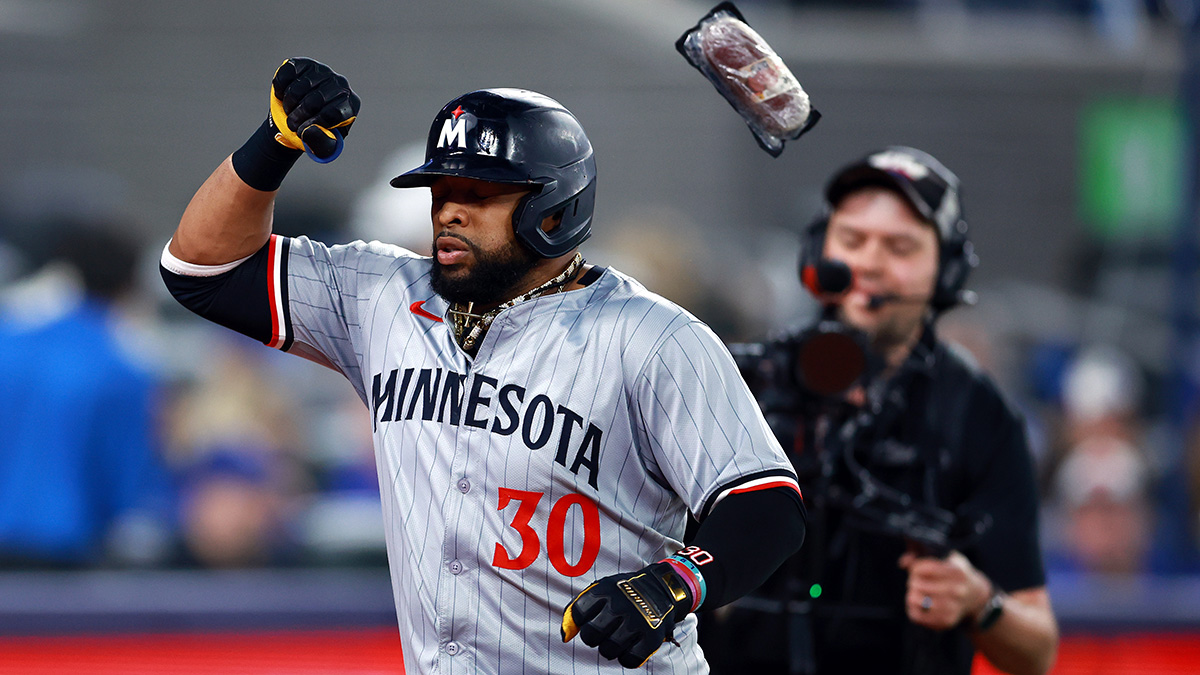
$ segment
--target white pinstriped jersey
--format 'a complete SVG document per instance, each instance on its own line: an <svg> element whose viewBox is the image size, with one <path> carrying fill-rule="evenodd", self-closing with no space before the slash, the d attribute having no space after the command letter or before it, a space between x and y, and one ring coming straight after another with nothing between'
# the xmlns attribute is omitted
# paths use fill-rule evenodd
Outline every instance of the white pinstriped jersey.
<svg viewBox="0 0 1200 675"><path fill-rule="evenodd" d="M329 247L306 239L271 236L268 271L273 346L320 361L344 373L371 411L392 581L407 673L472 674L482 673L615 673L624 670L578 640L563 645L559 631L564 606L593 579L640 568L680 549L688 510L702 518L726 494L796 482L790 464L775 440L726 349L704 323L611 268L583 289L541 297L504 311L494 322L473 360L458 347L445 320L447 303L431 290L430 259L378 242ZM674 631L679 647L667 643L643 667L647 673L707 673L696 639L694 616L688 616Z"/></svg>

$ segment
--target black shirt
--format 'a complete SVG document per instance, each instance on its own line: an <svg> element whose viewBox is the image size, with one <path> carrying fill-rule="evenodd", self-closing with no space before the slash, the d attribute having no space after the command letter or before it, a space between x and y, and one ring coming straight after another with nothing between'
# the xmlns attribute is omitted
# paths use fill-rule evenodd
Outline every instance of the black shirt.
<svg viewBox="0 0 1200 675"><path fill-rule="evenodd" d="M913 512L956 517L950 535L964 555L1000 589L1014 591L1044 586L1045 578L1038 544L1037 505L1033 467L1022 420L984 373L966 356L938 341L929 329L894 376L871 387L869 415L848 406L818 406L813 399L760 390L756 391L779 440L797 467L809 512L809 532L804 547L758 590L739 603L723 618L709 616L699 636L716 672L788 672L789 657L809 663L815 673L969 673L974 651L964 627L938 633L917 627L907 620L904 607L907 573L896 565L907 544L897 532L882 532L877 520L859 516L844 503L855 496L868 508L892 505L894 513ZM875 489L876 499L864 498L864 482ZM896 506L905 495L913 501L907 509Z"/></svg>

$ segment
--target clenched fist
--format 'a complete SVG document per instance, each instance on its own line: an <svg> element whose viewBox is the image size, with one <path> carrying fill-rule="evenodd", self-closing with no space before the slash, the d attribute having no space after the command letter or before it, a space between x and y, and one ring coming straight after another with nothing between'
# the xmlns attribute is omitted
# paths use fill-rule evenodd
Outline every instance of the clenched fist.
<svg viewBox="0 0 1200 675"><path fill-rule="evenodd" d="M273 79L270 100L271 122L277 130L276 139L280 144L296 150L303 150L318 162L327 163L337 158L343 147L343 140L357 116L362 101L351 89L346 78L333 71L329 66L309 58L295 57L286 60L277 70Z"/></svg>
<svg viewBox="0 0 1200 675"><path fill-rule="evenodd" d="M579 635L585 644L598 648L601 655L610 660L616 659L624 668L639 668L667 641L673 641L673 627L690 612L692 599L685 583L667 562L658 562L635 572L604 577L589 586L565 608L561 632L564 643Z"/></svg>

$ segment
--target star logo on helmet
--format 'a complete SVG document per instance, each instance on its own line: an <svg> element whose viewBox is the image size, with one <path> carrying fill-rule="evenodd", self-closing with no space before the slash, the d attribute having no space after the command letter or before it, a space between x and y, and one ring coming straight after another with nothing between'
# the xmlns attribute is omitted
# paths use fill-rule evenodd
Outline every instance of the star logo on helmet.
<svg viewBox="0 0 1200 675"><path fill-rule="evenodd" d="M454 146L464 150L467 146L467 132L475 126L476 122L475 116L464 110L461 105L451 112L452 119L448 118L444 120L443 126L436 147L438 148Z"/></svg>

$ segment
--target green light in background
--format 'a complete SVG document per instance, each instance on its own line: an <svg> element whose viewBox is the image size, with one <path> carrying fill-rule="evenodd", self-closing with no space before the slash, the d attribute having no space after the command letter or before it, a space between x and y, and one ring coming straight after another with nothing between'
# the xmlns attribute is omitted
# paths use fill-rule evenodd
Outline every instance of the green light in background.
<svg viewBox="0 0 1200 675"><path fill-rule="evenodd" d="M813 584L810 588L809 593L811 598L815 599L819 597L822 592L822 588L820 584Z"/></svg>
<svg viewBox="0 0 1200 675"><path fill-rule="evenodd" d="M1186 182L1186 138L1183 113L1173 99L1160 97L1100 98L1085 106L1080 119L1079 197L1080 215L1098 237L1110 240L1146 238L1151 235L1164 236L1175 227L1182 216Z"/></svg>

